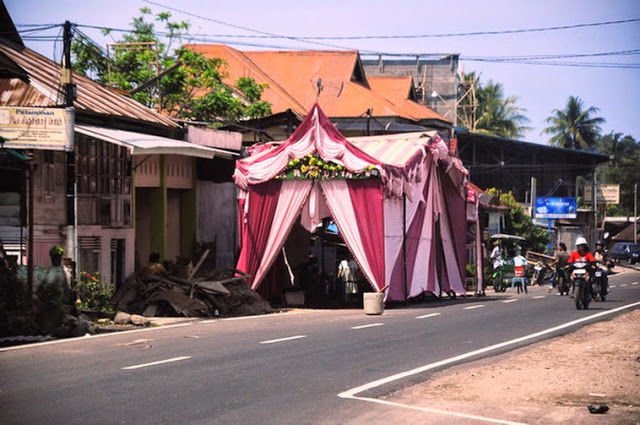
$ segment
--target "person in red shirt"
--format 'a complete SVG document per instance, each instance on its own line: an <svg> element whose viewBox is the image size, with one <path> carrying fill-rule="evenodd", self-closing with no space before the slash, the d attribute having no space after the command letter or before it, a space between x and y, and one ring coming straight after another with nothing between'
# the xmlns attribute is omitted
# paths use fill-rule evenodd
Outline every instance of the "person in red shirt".
<svg viewBox="0 0 640 425"><path fill-rule="evenodd" d="M571 253L567 261L569 266L576 262L585 262L589 264L595 263L595 258L589 250L587 242L584 237L578 237L575 244L577 249ZM574 295L575 287L573 280L571 282L571 297L575 296Z"/></svg>
<svg viewBox="0 0 640 425"><path fill-rule="evenodd" d="M587 242L584 237L578 237L576 240L576 250L571 253L569 257L567 263L571 264L575 262L584 262L591 263L595 262L595 258L589 250Z"/></svg>

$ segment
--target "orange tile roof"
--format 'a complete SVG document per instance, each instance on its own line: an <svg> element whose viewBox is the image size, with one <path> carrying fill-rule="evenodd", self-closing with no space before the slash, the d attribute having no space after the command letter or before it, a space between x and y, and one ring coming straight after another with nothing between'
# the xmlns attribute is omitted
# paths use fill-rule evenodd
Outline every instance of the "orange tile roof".
<svg viewBox="0 0 640 425"><path fill-rule="evenodd" d="M433 119L445 121L449 120L431 109L411 99L410 95L412 91L413 83L413 78L410 76L369 76L368 79L371 89L385 97L404 111L417 120Z"/></svg>
<svg viewBox="0 0 640 425"><path fill-rule="evenodd" d="M242 52L225 45L186 45L185 47L211 58L215 57L223 59L226 63L224 70L226 74L223 79L226 84L234 85L239 77L251 77L260 83L266 83L270 86L263 92L263 99L271 103L273 113L278 113L290 109L303 116L317 100L325 113L332 118L341 117L361 117L371 108L373 117L401 117L412 120L433 119L448 122L446 118L415 102L408 100L410 89L408 85L403 99L399 94L390 95L388 90L378 78L370 78L376 81L379 91L370 85L369 77L366 77L357 51L250 51ZM316 82L321 78L323 89L318 97L317 93ZM402 84L412 84L409 79ZM400 83L395 80L388 85Z"/></svg>

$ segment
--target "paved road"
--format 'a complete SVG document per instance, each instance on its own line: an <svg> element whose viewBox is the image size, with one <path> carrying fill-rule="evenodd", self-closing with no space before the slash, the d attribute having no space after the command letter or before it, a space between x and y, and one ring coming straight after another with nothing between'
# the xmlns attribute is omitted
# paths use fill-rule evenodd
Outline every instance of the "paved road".
<svg viewBox="0 0 640 425"><path fill-rule="evenodd" d="M612 292L605 303L594 303L588 311L577 311L568 298L547 294L544 288L534 288L526 295L507 292L506 296L464 299L453 302L432 302L409 308L386 310L383 316L366 316L359 310L300 311L238 320L215 320L162 328L0 351L0 424L339 424L381 407L358 400L341 398L338 394L371 382L426 365L608 311L640 300L640 272L630 271L611 278ZM426 378L424 372L375 386L360 395L375 396ZM479 355L490 355L572 330L588 322L584 322Z"/></svg>

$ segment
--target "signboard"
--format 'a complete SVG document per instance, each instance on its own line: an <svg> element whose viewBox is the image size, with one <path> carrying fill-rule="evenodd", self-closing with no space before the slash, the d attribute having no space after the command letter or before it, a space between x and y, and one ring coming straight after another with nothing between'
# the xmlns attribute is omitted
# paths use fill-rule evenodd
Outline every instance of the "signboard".
<svg viewBox="0 0 640 425"><path fill-rule="evenodd" d="M597 203L615 204L619 204L620 200L620 184L598 184L597 187ZM591 203L592 199L592 190L588 187L586 187L584 193L584 199L586 203Z"/></svg>
<svg viewBox="0 0 640 425"><path fill-rule="evenodd" d="M576 199L571 197L537 197L535 205L535 218L560 219L575 219L577 215L576 211L577 211Z"/></svg>
<svg viewBox="0 0 640 425"><path fill-rule="evenodd" d="M72 118L72 111L59 108L13 107L0 107L0 137L4 138L4 148L24 149L63 150L71 150L73 143L73 126L70 122Z"/></svg>

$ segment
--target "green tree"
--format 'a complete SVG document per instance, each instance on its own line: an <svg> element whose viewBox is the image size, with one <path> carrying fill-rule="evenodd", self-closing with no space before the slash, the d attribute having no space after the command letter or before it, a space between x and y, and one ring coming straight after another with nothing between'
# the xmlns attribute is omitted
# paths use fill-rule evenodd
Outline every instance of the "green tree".
<svg viewBox="0 0 640 425"><path fill-rule="evenodd" d="M462 84L464 92L458 107L458 118L461 124L466 126L470 131L511 138L521 138L529 128L525 125L530 121L524 114L525 110L517 106L518 97L514 96L505 97L503 86L499 83L489 80L486 84L482 84L479 77L473 72L463 75Z"/></svg>
<svg viewBox="0 0 640 425"><path fill-rule="evenodd" d="M593 116L598 113L599 109L593 106L585 108L583 101L578 97L570 96L564 109L562 110L555 109L552 111L553 115L547 118L546 122L551 125L544 129L542 133L552 135L549 140L549 144L564 148L573 149L594 149L601 131L600 125L605 123L605 118Z"/></svg>
<svg viewBox="0 0 640 425"><path fill-rule="evenodd" d="M612 132L598 139L597 145L597 149L602 153L609 156L611 162L598 168L598 181L602 183L620 184L620 204L609 206L607 215L626 215L633 214L633 200L634 184L640 183L640 144L632 136Z"/></svg>
<svg viewBox="0 0 640 425"><path fill-rule="evenodd" d="M525 238L522 244L523 252L529 250L541 253L545 251L546 247L550 240L547 230L537 226L533 222L531 216L526 213L522 206L516 199L511 192L503 193L499 190L495 188L490 188L485 191L490 195L498 197L501 205L509 207L509 209L505 216L505 233L520 236Z"/></svg>
<svg viewBox="0 0 640 425"><path fill-rule="evenodd" d="M149 8L142 8L138 17L133 18L130 33L126 33L119 41L111 46L112 56L108 58L102 49L78 31L72 45L74 68L88 76L108 85L127 91L138 101L148 106L178 118L200 121L234 121L244 118L256 118L271 114L270 104L260 99L266 85L256 83L253 79L242 77L233 88L223 83L224 62L220 59L205 58L202 54L183 48L174 48L174 44L179 44L190 28L187 21L172 21L170 12L162 12L154 15ZM163 37L158 36L156 25L163 26ZM104 30L104 35L109 34L110 30Z"/></svg>

